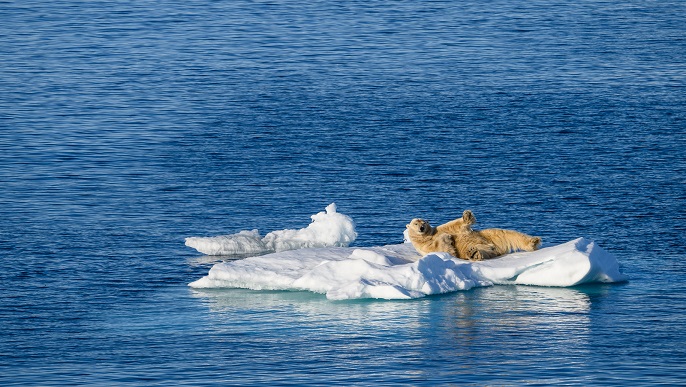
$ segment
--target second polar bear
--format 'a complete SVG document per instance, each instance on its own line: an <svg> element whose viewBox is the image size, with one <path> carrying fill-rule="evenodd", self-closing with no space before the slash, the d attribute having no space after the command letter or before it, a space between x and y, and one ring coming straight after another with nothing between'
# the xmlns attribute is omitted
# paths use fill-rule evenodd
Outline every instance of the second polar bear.
<svg viewBox="0 0 686 387"><path fill-rule="evenodd" d="M435 227L431 226L428 221L414 218L407 226L409 238L415 248L420 254L425 255L431 252L446 252L458 258L476 261L493 258L518 250L531 251L537 250L541 242L541 237L533 237L517 231L496 228L480 230L474 230L470 227L477 222L471 210L465 210L462 217L442 225Z"/></svg>

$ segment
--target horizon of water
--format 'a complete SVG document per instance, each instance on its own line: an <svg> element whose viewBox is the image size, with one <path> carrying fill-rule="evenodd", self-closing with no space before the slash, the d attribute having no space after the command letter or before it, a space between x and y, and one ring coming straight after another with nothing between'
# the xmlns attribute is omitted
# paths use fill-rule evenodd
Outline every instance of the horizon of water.
<svg viewBox="0 0 686 387"><path fill-rule="evenodd" d="M639 385L684 384L686 229L686 76L685 3L677 1L532 1L330 2L163 0L156 2L27 0L0 3L0 292L0 385L199 385L506 384ZM333 202L355 221L358 236L352 247L401 243L405 223L418 216L440 225L471 208L481 227L511 228L542 237L544 247L586 236L617 257L627 283L566 288L495 286L407 301L329 301L322 294L234 289L197 290L188 287L221 258L204 256L183 245L186 237L305 228L313 214Z"/></svg>

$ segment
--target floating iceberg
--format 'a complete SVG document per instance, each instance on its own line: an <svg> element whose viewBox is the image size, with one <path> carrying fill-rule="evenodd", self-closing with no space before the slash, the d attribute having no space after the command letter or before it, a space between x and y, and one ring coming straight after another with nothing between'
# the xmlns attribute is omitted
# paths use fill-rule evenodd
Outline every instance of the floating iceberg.
<svg viewBox="0 0 686 387"><path fill-rule="evenodd" d="M432 253L422 257L418 255L410 243L367 248L331 247L309 248L277 252L271 254L215 264L206 276L188 285L195 288L237 288L281 290L304 290L326 294L327 298L335 300L366 298L395 299L406 299L500 284L516 284L565 287L594 282L619 282L627 279L620 272L616 258L591 241L583 237L566 243L530 252L513 253L493 260L474 262L459 260L445 253Z"/></svg>
<svg viewBox="0 0 686 387"><path fill-rule="evenodd" d="M336 206L333 202L324 211L311 216L312 222L305 228L294 230L290 229L273 231L261 237L258 230L244 231L235 234L212 237L190 237L185 240L185 245L193 248L206 255L227 255L242 256L257 255L298 249L320 247L346 247L355 240L357 236L353 220L349 217L336 211Z"/></svg>

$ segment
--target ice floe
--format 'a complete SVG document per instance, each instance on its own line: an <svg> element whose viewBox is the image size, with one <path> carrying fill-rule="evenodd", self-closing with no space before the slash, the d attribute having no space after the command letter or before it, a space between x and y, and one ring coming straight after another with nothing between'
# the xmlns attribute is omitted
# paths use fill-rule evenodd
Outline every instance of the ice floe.
<svg viewBox="0 0 686 387"><path fill-rule="evenodd" d="M337 206L333 202L323 211L311 216L312 221L307 227L300 229L288 229L269 232L263 237L259 234L258 230L244 231L235 234L210 237L190 237L185 239L185 244L206 255L232 255L241 256L256 255L298 249L320 247L346 247L355 240L357 236L353 220L348 216L337 212Z"/></svg>
<svg viewBox="0 0 686 387"><path fill-rule="evenodd" d="M618 282L626 280L615 257L590 240L580 238L562 244L541 249L537 251L513 253L496 259L479 262L471 262L457 259L445 253L432 253L421 257L409 243L368 248L334 247L302 248L215 264L206 276L190 284L193 288L236 288L286 290L304 290L326 294L327 298L335 300L364 298L405 299L501 284L517 284L566 287L591 282Z"/></svg>

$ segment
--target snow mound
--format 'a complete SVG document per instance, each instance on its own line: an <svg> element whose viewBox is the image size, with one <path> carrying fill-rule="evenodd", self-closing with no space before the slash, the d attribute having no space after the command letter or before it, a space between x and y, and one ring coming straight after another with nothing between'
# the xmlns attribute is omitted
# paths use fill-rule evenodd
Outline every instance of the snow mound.
<svg viewBox="0 0 686 387"><path fill-rule="evenodd" d="M457 259L445 253L433 253L420 257L409 243L367 248L329 247L285 251L241 260L215 264L206 276L188 285L195 288L239 288L281 290L304 290L326 294L327 298L334 300L366 298L395 299L408 299L498 284L517 284L564 287L593 282L619 282L627 279L620 272L616 258L591 241L583 237L560 245L544 248L534 252L518 252L488 261L472 262Z"/></svg>
<svg viewBox="0 0 686 387"><path fill-rule="evenodd" d="M185 239L185 245L191 247L206 255L257 255L305 248L326 247L346 247L355 240L357 236L353 220L344 214L338 213L335 203L331 203L324 211L311 216L312 222L305 228L295 230L289 229L273 231L261 237L258 230L249 231L245 230L235 234L212 237L190 237Z"/></svg>

